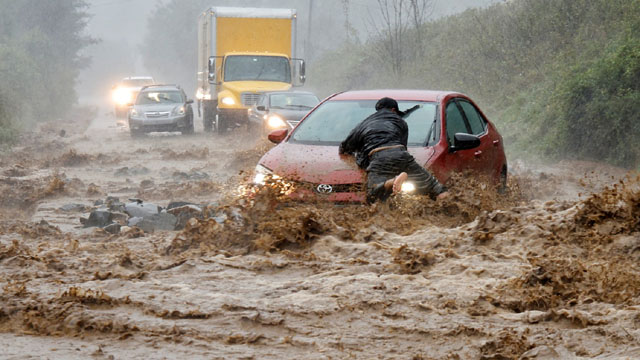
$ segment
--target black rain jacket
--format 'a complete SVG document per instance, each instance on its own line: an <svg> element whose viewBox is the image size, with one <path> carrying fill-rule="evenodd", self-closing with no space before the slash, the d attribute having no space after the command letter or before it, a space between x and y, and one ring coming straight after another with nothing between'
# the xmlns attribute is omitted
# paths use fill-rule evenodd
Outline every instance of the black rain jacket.
<svg viewBox="0 0 640 360"><path fill-rule="evenodd" d="M369 164L369 155L370 151L383 146L403 145L406 149L408 140L408 126L404 119L394 112L386 108L380 110L368 117L355 127L341 144L339 150L340 154L356 155L356 162L359 167L366 170Z"/></svg>

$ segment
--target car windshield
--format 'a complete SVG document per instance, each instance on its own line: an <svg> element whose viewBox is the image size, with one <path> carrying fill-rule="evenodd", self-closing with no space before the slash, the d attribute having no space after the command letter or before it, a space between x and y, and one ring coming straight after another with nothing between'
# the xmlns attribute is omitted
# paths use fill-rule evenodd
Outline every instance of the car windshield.
<svg viewBox="0 0 640 360"><path fill-rule="evenodd" d="M288 93L286 94L272 94L270 97L270 107L278 109L296 109L309 110L316 106L320 102L316 96L309 94L294 94Z"/></svg>
<svg viewBox="0 0 640 360"><path fill-rule="evenodd" d="M183 103L184 101L182 95L180 91L144 91L146 92L141 92L138 96L136 104L139 105L173 103Z"/></svg>
<svg viewBox="0 0 640 360"><path fill-rule="evenodd" d="M126 87L140 87L153 84L153 80L151 79L126 79L122 81L122 85Z"/></svg>
<svg viewBox="0 0 640 360"><path fill-rule="evenodd" d="M276 56L235 56L228 56L225 61L224 77L225 81L246 81L250 80L269 81L273 81L291 83L291 76L288 58Z"/></svg>
<svg viewBox="0 0 640 360"><path fill-rule="evenodd" d="M314 111L296 128L291 137L290 142L321 145L339 145L357 124L375 112L376 100L364 100L342 101L335 100L326 102L321 105ZM400 109L404 111L418 104L419 108L405 117L409 129L408 146L424 146L427 142L427 137L431 135L429 131L436 118L437 103L410 101L398 101Z"/></svg>

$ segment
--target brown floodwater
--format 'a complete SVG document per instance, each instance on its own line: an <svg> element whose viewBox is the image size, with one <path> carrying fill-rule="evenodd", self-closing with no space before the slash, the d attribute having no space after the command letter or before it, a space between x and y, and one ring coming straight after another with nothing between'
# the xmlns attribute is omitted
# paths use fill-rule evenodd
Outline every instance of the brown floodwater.
<svg viewBox="0 0 640 360"><path fill-rule="evenodd" d="M27 135L0 159L0 358L121 359L160 359L164 358L241 359L567 359L571 358L640 359L640 180L625 170L596 163L570 161L543 165L512 160L508 192L501 194L473 177L458 175L450 185L453 196L438 203L422 197L402 196L375 208L359 205L337 206L325 203L292 203L280 197L278 188L266 187L250 196L241 195L258 159L272 145L239 130L222 137L201 133L191 136L161 133L134 140L108 116L89 121L48 124ZM95 202L111 195L124 202L136 198L165 207L174 200L205 205L205 218L189 220L183 230L146 233L132 226L115 235L96 228L84 228L78 218L87 217ZM60 210L66 204L84 205L76 211Z"/></svg>

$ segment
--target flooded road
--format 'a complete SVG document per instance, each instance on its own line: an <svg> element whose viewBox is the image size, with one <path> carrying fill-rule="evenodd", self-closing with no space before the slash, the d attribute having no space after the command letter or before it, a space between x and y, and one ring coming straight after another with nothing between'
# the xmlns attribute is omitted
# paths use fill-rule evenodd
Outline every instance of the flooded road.
<svg viewBox="0 0 640 360"><path fill-rule="evenodd" d="M619 169L591 163L567 162L548 167L513 162L508 194L500 195L470 179L458 179L450 200L436 204L427 199L405 198L375 209L358 206L335 207L327 204L280 204L268 195L252 204L236 196L237 187L246 181L260 156L271 146L239 130L221 138L198 131L195 135L157 134L135 140L109 116L79 113L75 122L43 125L0 159L1 220L0 225L0 358L129 359L269 359L292 358L317 359L495 359L640 358L640 182ZM168 209L171 203L195 204L205 215L186 221L183 230L144 230L124 223L113 234L97 227L84 227L80 221L105 204L134 202L138 200Z"/></svg>

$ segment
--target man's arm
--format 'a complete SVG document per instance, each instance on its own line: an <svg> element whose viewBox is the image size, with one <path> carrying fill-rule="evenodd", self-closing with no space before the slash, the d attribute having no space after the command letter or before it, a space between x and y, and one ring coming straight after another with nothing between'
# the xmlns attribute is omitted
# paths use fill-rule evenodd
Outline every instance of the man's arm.
<svg viewBox="0 0 640 360"><path fill-rule="evenodd" d="M359 147L360 141L360 124L354 128L343 142L339 145L339 154L345 154L350 155L354 154Z"/></svg>

